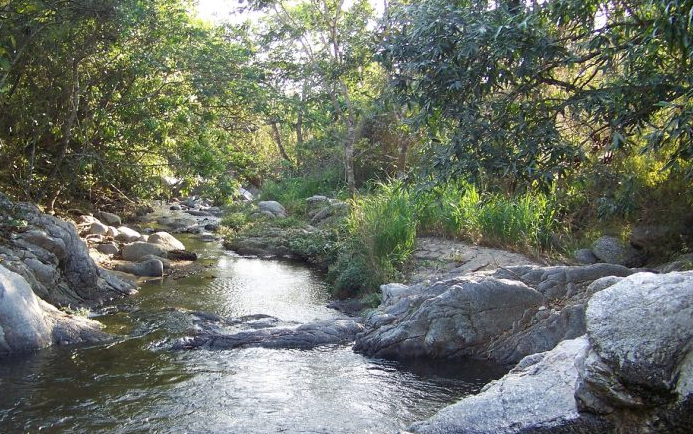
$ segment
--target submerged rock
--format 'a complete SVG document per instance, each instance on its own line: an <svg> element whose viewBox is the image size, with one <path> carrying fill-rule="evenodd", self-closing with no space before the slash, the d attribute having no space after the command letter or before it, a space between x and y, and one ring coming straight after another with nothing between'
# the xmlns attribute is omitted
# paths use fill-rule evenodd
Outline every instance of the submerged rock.
<svg viewBox="0 0 693 434"><path fill-rule="evenodd" d="M335 344L345 344L353 341L355 335L363 330L363 326L354 320L336 320L334 321L321 321L302 325L294 329L280 328L269 328L242 332L230 335L216 334L203 334L178 340L172 347L176 350L202 349L215 350L227 350L239 348L257 347L279 349L310 349L320 346Z"/></svg>
<svg viewBox="0 0 693 434"><path fill-rule="evenodd" d="M63 345L84 342L93 342L107 339L108 335L100 330L100 326L97 322L80 317L65 314L37 297L25 279L21 276L0 265L0 354L31 351L43 348L55 344Z"/></svg>

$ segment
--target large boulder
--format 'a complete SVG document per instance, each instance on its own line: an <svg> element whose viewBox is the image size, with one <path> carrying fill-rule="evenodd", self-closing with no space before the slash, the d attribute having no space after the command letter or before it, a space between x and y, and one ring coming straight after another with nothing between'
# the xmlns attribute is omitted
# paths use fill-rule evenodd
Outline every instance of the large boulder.
<svg viewBox="0 0 693 434"><path fill-rule="evenodd" d="M185 250L184 244L177 239L172 235L166 232L158 232L149 236L148 242L156 245L162 247L165 251L181 250Z"/></svg>
<svg viewBox="0 0 693 434"><path fill-rule="evenodd" d="M607 422L594 417L585 417L580 414L574 397L574 391L578 378L578 372L575 366L575 359L583 353L589 345L587 339L583 337L573 340L564 341L551 351L532 355L525 358L506 376L487 385L480 394L466 398L457 403L447 407L428 420L413 425L409 430L416 433L435 434L462 433L546 433L553 432L578 433L607 432L613 429Z"/></svg>
<svg viewBox="0 0 693 434"><path fill-rule="evenodd" d="M92 223L89 230L89 234L98 235L106 235L108 232L108 226L105 225L99 222L96 222Z"/></svg>
<svg viewBox="0 0 693 434"><path fill-rule="evenodd" d="M605 287L592 284L607 276L623 277L633 273L629 268L608 264L596 264L584 267L574 266L541 267L532 265L505 267L494 272L482 272L468 273L431 284L425 283L410 286L394 284L382 285L383 300L379 308L369 315L366 322L366 332L357 337L355 349L368 355L400 359L423 357L443 358L477 356L488 357L503 363L515 363L527 355L550 350L563 340L579 337L586 332L585 315L586 302L593 293Z"/></svg>
<svg viewBox="0 0 693 434"><path fill-rule="evenodd" d="M135 286L98 267L89 255L89 249L77 232L76 228L73 224L43 213L35 205L24 203L13 203L0 193L0 214L9 215L27 222L27 230L8 234L0 245L0 260L5 268L21 275L29 284L36 295L52 304L78 306L94 306L112 299L136 293Z"/></svg>
<svg viewBox="0 0 693 434"><path fill-rule="evenodd" d="M409 430L421 433L532 433L559 432L581 433L604 432L645 433L659 432L687 433L693 422L693 289L693 272L663 274L639 273L618 280L606 278L593 283L601 288L591 297L586 310L586 336L564 341L551 351L526 357L508 375L484 388L479 395L468 397L446 408L425 422L414 424Z"/></svg>
<svg viewBox="0 0 693 434"><path fill-rule="evenodd" d="M693 271L660 275L648 273L635 274L598 293L590 300L587 311L587 330L591 347L581 366L581 387L577 395L584 410L605 414L623 412L624 408L634 412L641 410L644 414L653 407L684 401L693 395Z"/></svg>
<svg viewBox="0 0 693 434"><path fill-rule="evenodd" d="M287 215L286 209L279 202L273 201L263 201L258 203L258 207L261 213L264 212L269 213L276 217L286 217Z"/></svg>
<svg viewBox="0 0 693 434"><path fill-rule="evenodd" d="M21 276L0 265L0 354L31 351L43 348L55 344L68 344L82 342L93 342L105 339L109 336L102 332L98 323L85 318L68 315L36 297L26 280Z"/></svg>
<svg viewBox="0 0 693 434"><path fill-rule="evenodd" d="M122 251L122 258L127 261L138 262L148 255L152 255L167 258L167 250L162 246L145 242L135 242L135 243L124 245Z"/></svg>
<svg viewBox="0 0 693 434"><path fill-rule="evenodd" d="M642 253L638 251L631 246L624 243L616 237L610 236L602 236L592 244L591 249L594 255L602 262L630 267L642 266L644 262Z"/></svg>
<svg viewBox="0 0 693 434"><path fill-rule="evenodd" d="M163 276L164 270L163 262L160 259L150 258L137 263L125 263L116 265L115 269L118 271L127 273L143 277L159 277Z"/></svg>

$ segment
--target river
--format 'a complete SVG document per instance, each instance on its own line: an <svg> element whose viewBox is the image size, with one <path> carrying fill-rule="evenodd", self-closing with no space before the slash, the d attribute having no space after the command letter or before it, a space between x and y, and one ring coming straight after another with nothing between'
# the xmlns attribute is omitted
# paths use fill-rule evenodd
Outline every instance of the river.
<svg viewBox="0 0 693 434"><path fill-rule="evenodd" d="M188 334L194 326L187 311L203 311L229 317L257 314L273 315L290 325L343 316L326 307L330 295L320 273L301 264L285 261L242 258L224 251L218 243L203 243L185 236L186 247L199 253L207 268L204 274L144 284L139 295L115 302L117 309L106 307L98 318L118 339L105 345L58 348L0 359L0 433L29 432L104 432L123 433L146 432L315 433L391 433L434 414L438 409L480 389L484 384L503 375L507 370L483 361L455 361L404 363L368 358L352 352L349 346L330 346L308 351L293 350L248 349L228 351L171 351L165 346L171 339Z"/></svg>

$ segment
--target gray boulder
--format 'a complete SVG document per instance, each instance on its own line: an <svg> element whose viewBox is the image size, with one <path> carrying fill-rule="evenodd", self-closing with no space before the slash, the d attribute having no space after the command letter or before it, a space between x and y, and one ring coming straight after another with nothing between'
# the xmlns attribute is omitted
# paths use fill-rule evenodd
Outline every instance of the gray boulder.
<svg viewBox="0 0 693 434"><path fill-rule="evenodd" d="M104 244L99 244L97 247L97 251L98 251L103 254L113 256L118 254L119 250L118 246L114 243L106 243Z"/></svg>
<svg viewBox="0 0 693 434"><path fill-rule="evenodd" d="M526 357L505 377L486 386L479 395L466 398L446 408L425 422L414 424L409 430L421 433L539 433L552 432L581 433L604 432L642 433L661 432L686 433L693 422L693 272L664 274L638 273L613 283L613 279L605 278L593 283L597 287L614 284L595 293L588 305L586 313L587 336L562 342L551 351Z"/></svg>
<svg viewBox="0 0 693 434"><path fill-rule="evenodd" d="M119 235L120 234L117 228L116 228L112 226L108 226L106 236L109 237L116 239Z"/></svg>
<svg viewBox="0 0 693 434"><path fill-rule="evenodd" d="M574 253L574 257L576 261L580 264L591 265L599 262L599 260L592 251L591 249L579 249Z"/></svg>
<svg viewBox="0 0 693 434"><path fill-rule="evenodd" d="M36 297L30 286L24 278L0 265L0 354L31 351L47 347L53 344L59 344L63 345L81 342L93 342L106 339L108 335L102 332L98 323L84 318L68 315Z"/></svg>
<svg viewBox="0 0 693 434"><path fill-rule="evenodd" d="M148 243L157 245L161 247L167 251L180 250L185 250L185 247L182 242L181 242L172 235L166 232L158 232L149 236Z"/></svg>
<svg viewBox="0 0 693 434"><path fill-rule="evenodd" d="M122 253L123 260L134 262L138 262L148 255L152 255L167 258L167 250L159 245L142 242L137 242L123 246Z"/></svg>
<svg viewBox="0 0 693 434"><path fill-rule="evenodd" d="M266 212L271 214L276 217L286 217L287 215L286 209L278 202L274 201L263 201L258 203L258 207L261 212Z"/></svg>
<svg viewBox="0 0 693 434"><path fill-rule="evenodd" d="M98 235L106 235L108 232L108 226L105 225L99 222L96 222L92 223L89 230L89 234Z"/></svg>
<svg viewBox="0 0 693 434"><path fill-rule="evenodd" d="M99 211L97 214L98 219L110 226L114 226L117 227L122 225L121 218L115 214L103 211Z"/></svg>
<svg viewBox="0 0 693 434"><path fill-rule="evenodd" d="M587 339L583 337L573 340L564 341L551 351L532 355L525 358L507 375L501 379L487 385L480 394L466 398L457 403L447 407L426 421L415 424L408 429L413 432L431 434L466 433L536 433L560 432L573 433L609 432L612 428L609 424L594 417L583 417L579 412L574 397L574 391L578 378L578 372L575 366L575 359L581 355L589 345Z"/></svg>
<svg viewBox="0 0 693 434"><path fill-rule="evenodd" d="M140 260L143 262L148 261L153 259L157 260L161 262L164 270L167 270L171 268L171 262L169 259L152 255L146 255Z"/></svg>
<svg viewBox="0 0 693 434"><path fill-rule="evenodd" d="M585 313L586 302L592 294L607 286L589 286L595 281L608 276L626 276L633 273L629 268L608 264L596 264L583 267L558 266L554 267L522 266L506 267L493 272L470 273L431 284L425 283L410 286L391 284L382 286L383 300L379 308L369 315L366 322L366 332L357 337L355 349L368 355L400 359L423 357L445 358L474 356L489 357L502 363L514 363L528 355L549 350L563 340L579 337L586 332Z"/></svg>
<svg viewBox="0 0 693 434"><path fill-rule="evenodd" d="M610 236L602 236L593 243L591 249L594 255L602 262L613 264L622 265L628 267L635 267L643 265L644 262L641 253L632 247L627 245L617 238Z"/></svg>
<svg viewBox="0 0 693 434"><path fill-rule="evenodd" d="M138 263L128 263L116 265L115 270L143 277L159 277L163 276L164 268L163 264L160 260L151 258Z"/></svg>
<svg viewBox="0 0 693 434"><path fill-rule="evenodd" d="M121 226L117 229L119 233L116 237L115 236L116 240L128 243L137 241L141 238L141 234L134 230L125 226Z"/></svg>
<svg viewBox="0 0 693 434"><path fill-rule="evenodd" d="M672 400L684 400L693 393L693 306L693 271L660 275L645 273L635 274L598 293L590 300L587 311L587 328L591 349L581 366L581 388L577 395L584 409L602 413L626 407L635 411L665 404Z"/></svg>
<svg viewBox="0 0 693 434"><path fill-rule="evenodd" d="M294 329L275 328L246 331L230 335L206 334L181 339L174 344L173 349L194 349L225 350L254 347L281 349L311 349L319 346L339 344L345 344L353 341L355 335L363 330L362 325L352 320L337 320L333 321L321 321L302 325Z"/></svg>
<svg viewBox="0 0 693 434"><path fill-rule="evenodd" d="M136 293L135 286L116 277L109 272L98 267L89 255L89 249L77 232L73 224L43 213L35 205L24 203L13 203L0 193L0 214L12 216L14 215L28 222L28 228L26 232L12 234L5 242L0 244L0 260L5 268L21 275L29 284L36 295L52 304L78 306L94 306L115 298ZM47 273L38 269L52 271ZM39 262L42 267L36 267Z"/></svg>

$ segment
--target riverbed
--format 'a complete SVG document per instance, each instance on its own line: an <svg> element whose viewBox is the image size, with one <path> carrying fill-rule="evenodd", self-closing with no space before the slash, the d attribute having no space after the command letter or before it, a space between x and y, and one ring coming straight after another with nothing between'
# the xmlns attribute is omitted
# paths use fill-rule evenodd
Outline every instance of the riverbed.
<svg viewBox="0 0 693 434"><path fill-rule="evenodd" d="M404 363L368 358L353 352L349 346L329 346L311 350L280 350L255 348L229 351L172 351L167 344L177 337L189 335L195 328L190 311L202 311L230 318L259 314L277 317L288 327L312 321L340 318L344 315L326 307L330 294L321 274L305 265L288 261L238 257L215 243L203 243L188 235L182 239L188 248L198 253L206 271L192 276L145 283L138 295L103 308L97 318L116 339L105 345L47 349L36 353L0 359L0 432L174 432L303 433L373 433L394 432L431 415L446 405L477 391L485 384L505 374L506 369L481 360Z"/></svg>

